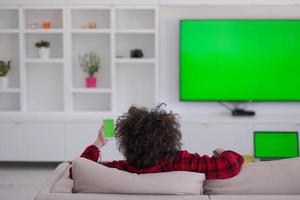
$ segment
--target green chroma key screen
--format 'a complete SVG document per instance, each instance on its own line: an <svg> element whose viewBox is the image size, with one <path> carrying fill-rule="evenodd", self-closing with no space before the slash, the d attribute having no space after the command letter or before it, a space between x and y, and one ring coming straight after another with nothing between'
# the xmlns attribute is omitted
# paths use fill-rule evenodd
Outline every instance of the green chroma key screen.
<svg viewBox="0 0 300 200"><path fill-rule="evenodd" d="M180 20L180 63L179 78L180 100L185 101L276 101L300 101L300 20Z"/></svg>
<svg viewBox="0 0 300 200"><path fill-rule="evenodd" d="M299 155L298 133L296 132L254 132L254 157L259 158L285 158L298 157Z"/></svg>
<svg viewBox="0 0 300 200"><path fill-rule="evenodd" d="M103 120L104 130L104 136L108 138L114 137L114 119L105 119Z"/></svg>

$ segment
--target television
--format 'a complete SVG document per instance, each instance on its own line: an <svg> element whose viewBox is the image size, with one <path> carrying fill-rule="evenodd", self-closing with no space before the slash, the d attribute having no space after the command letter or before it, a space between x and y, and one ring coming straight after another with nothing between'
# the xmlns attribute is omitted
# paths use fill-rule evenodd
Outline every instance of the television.
<svg viewBox="0 0 300 200"><path fill-rule="evenodd" d="M299 156L299 152L298 133L296 132L276 132L256 131L258 132L254 132L254 157L257 158L265 159L276 158L288 158L297 157Z"/></svg>
<svg viewBox="0 0 300 200"><path fill-rule="evenodd" d="M209 19L201 20L180 20L179 75L179 96L181 101L292 101L300 101L300 20L290 20L236 19L223 19L219 20Z"/></svg>

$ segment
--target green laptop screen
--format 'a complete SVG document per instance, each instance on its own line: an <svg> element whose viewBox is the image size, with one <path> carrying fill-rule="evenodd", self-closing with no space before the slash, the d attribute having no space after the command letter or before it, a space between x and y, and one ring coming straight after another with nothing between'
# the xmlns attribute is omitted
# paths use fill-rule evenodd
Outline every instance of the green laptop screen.
<svg viewBox="0 0 300 200"><path fill-rule="evenodd" d="M254 157L257 158L285 158L298 157L299 155L298 137L298 133L296 132L254 132Z"/></svg>

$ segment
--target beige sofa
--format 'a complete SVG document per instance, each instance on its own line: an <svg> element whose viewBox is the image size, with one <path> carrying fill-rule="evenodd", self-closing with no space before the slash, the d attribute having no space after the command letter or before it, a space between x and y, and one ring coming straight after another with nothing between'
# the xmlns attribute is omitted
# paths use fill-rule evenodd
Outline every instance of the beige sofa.
<svg viewBox="0 0 300 200"><path fill-rule="evenodd" d="M103 194L81 193L72 193L73 182L68 176L69 163L63 163L59 165L36 196L36 200L141 200L193 200L263 200L300 200L300 161L299 157L294 159L289 159L274 161L257 162L252 164L245 164L242 168L241 172L236 176L230 179L222 180L206 180L203 187L204 191L204 195L147 195L125 194Z"/></svg>

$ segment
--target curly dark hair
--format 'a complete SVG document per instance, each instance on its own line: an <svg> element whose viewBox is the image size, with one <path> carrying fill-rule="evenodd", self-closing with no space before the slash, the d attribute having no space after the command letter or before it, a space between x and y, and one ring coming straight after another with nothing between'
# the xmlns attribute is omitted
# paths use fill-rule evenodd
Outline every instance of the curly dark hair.
<svg viewBox="0 0 300 200"><path fill-rule="evenodd" d="M145 168L156 164L158 161L163 160L170 161L174 159L177 151L181 150L181 138L180 125L178 121L177 114L172 112L173 111L167 112L160 107L166 104L161 104L150 110L144 107L140 108L132 105L129 110L117 119L115 131L115 136L119 150L125 157L128 163L138 168Z"/></svg>

